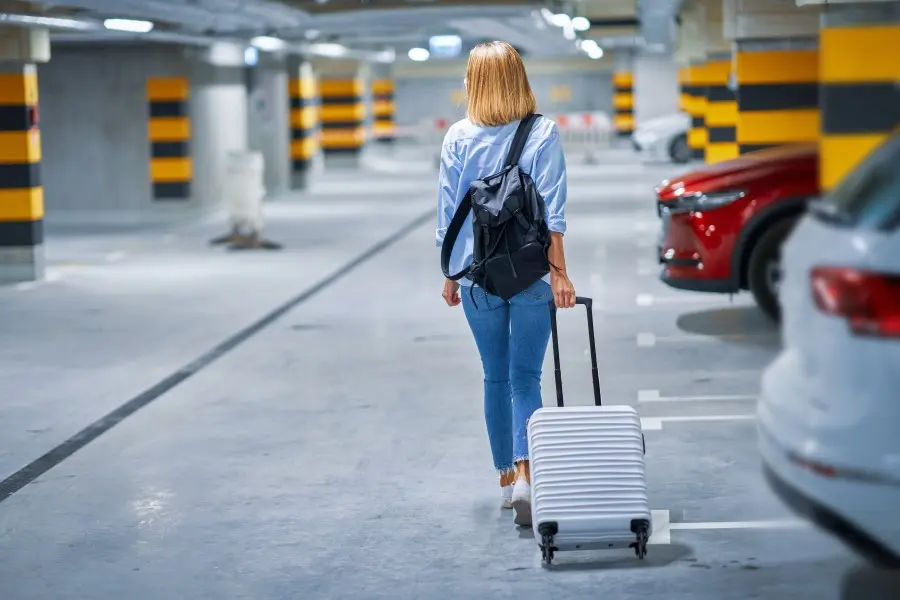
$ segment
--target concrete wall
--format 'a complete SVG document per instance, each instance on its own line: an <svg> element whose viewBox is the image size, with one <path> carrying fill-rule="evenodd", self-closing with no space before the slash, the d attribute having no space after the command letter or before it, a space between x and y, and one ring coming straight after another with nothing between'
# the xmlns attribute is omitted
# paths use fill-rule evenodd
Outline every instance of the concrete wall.
<svg viewBox="0 0 900 600"><path fill-rule="evenodd" d="M611 65L606 62L577 59L569 61L525 61L530 81L538 102L538 110L551 116L558 113L588 111L602 111L612 114L612 98ZM454 120L462 117L465 112L464 81L465 61L436 61L432 63L398 63L395 67L395 88L396 118L399 125L411 125L426 119L443 118Z"/></svg>
<svg viewBox="0 0 900 600"><path fill-rule="evenodd" d="M635 117L637 124L656 117L668 115L678 112L679 96L678 68L673 57L656 55L643 55L635 57L633 65L634 73L634 103Z"/></svg>
<svg viewBox="0 0 900 600"><path fill-rule="evenodd" d="M246 90L240 69L212 67L193 58L181 47L160 45L132 46L119 44L112 47L88 46L55 46L51 62L39 67L40 100L46 216L47 223L128 223L163 222L188 214L203 213L218 207L225 155L229 150L247 148L247 105ZM192 158L195 167L190 201L161 202L152 200L149 176L148 103L146 93L147 77L185 76L191 79Z"/></svg>

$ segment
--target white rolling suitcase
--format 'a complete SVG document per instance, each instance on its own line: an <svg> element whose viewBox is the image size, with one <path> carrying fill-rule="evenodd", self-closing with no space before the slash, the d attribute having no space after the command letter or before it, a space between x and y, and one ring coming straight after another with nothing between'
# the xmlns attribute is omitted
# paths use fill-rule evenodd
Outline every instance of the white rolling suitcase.
<svg viewBox="0 0 900 600"><path fill-rule="evenodd" d="M645 445L639 416L632 406L602 406L595 344L591 298L578 297L577 303L586 306L592 368L595 407L564 407L556 314L556 308L551 300L551 325L557 399L558 406L541 408L532 415L527 428L530 458L533 529L542 551L544 563L551 564L555 551L633 548L640 559L646 555L652 524L646 486L644 461Z"/></svg>

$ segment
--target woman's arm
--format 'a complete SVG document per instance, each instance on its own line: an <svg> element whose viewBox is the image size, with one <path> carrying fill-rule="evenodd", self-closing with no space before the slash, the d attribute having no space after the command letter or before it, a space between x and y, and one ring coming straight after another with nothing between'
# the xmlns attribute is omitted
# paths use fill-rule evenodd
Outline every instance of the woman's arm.
<svg viewBox="0 0 900 600"><path fill-rule="evenodd" d="M545 202L547 210L547 220L551 235L550 246L548 250L548 258L551 264L551 285L557 307L562 308L572 308L575 304L575 289L567 274L563 238L567 228L565 209L567 197L567 177L565 159L556 125L553 123L550 135L537 151L533 171L533 179Z"/></svg>
<svg viewBox="0 0 900 600"><path fill-rule="evenodd" d="M438 208L436 238L436 244L439 248L442 244L448 227L457 208L457 193L461 170L461 163L453 150L452 145L446 138L442 146L439 175Z"/></svg>

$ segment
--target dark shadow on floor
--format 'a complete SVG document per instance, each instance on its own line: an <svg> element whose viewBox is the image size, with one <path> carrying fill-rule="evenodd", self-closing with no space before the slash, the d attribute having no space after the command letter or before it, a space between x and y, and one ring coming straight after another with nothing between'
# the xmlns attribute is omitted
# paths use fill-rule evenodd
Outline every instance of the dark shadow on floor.
<svg viewBox="0 0 900 600"><path fill-rule="evenodd" d="M840 600L900 600L900 571L879 570L868 566L858 566L847 573L843 578L840 596Z"/></svg>
<svg viewBox="0 0 900 600"><path fill-rule="evenodd" d="M725 343L776 349L781 345L780 331L777 325L771 322L756 307L725 307L692 312L680 315L676 322L678 328L686 333L714 337Z"/></svg>

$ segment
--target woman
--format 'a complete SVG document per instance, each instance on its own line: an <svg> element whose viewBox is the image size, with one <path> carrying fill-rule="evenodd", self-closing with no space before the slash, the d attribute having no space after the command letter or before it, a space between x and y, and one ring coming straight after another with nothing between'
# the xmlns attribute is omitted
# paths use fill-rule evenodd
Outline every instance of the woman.
<svg viewBox="0 0 900 600"><path fill-rule="evenodd" d="M479 287L460 293L460 284L446 279L442 296L449 306L462 305L481 357L484 373L484 406L486 423L495 468L499 474L502 507L515 509L515 524L531 524L529 457L525 426L535 410L541 407L541 371L550 333L549 299L553 299L559 309L575 306L575 290L566 273L563 238L565 232L566 168L556 123L541 116L534 125L519 162L520 168L531 176L545 202L551 238L548 257L552 266L550 274L507 301L487 293ZM479 44L469 55L465 83L468 98L467 117L452 126L445 137L441 153L437 245L441 246L452 216L473 181L500 171L520 120L536 111L536 103L520 55L504 41ZM452 272L458 272L472 261L473 234L468 224L457 239L451 259ZM465 277L461 284L472 285Z"/></svg>

